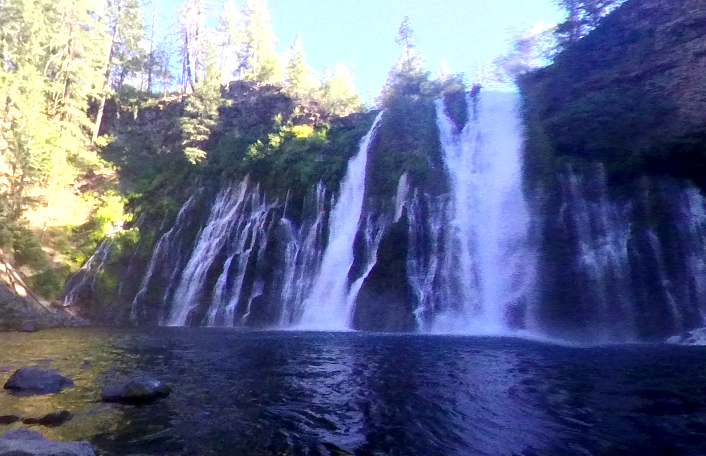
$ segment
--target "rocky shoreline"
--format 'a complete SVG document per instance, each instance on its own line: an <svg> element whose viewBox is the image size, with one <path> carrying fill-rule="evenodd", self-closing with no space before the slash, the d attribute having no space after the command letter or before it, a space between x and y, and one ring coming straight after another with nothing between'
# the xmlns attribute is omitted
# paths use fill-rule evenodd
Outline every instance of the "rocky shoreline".
<svg viewBox="0 0 706 456"><path fill-rule="evenodd" d="M64 442L47 439L38 431L21 428L13 428L0 435L0 456L94 456L93 446L89 442L83 441ZM130 406L146 405L168 396L171 392L171 387L157 379L146 375L137 375L129 377L112 377L104 379L101 383L101 403L118 403ZM73 380L62 375L59 370L35 366L18 368L10 377L4 385L5 392L20 398L58 394L64 389L76 387ZM73 419L75 414L67 410L58 410L38 416L21 416L17 414L3 414L0 410L0 425L11 425L18 423L48 427L58 427Z"/></svg>
<svg viewBox="0 0 706 456"><path fill-rule="evenodd" d="M32 332L36 330L63 327L84 327L89 325L88 321L82 318L74 316L61 306L42 306L32 305L29 298L25 298L14 292L4 284L0 283L0 332L17 331Z"/></svg>

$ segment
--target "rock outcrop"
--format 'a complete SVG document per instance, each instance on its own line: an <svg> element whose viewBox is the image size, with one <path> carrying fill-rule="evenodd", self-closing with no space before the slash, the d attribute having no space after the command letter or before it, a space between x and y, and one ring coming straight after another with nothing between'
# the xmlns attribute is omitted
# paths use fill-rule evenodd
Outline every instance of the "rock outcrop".
<svg viewBox="0 0 706 456"><path fill-rule="evenodd" d="M668 174L675 177L687 177L706 189L706 176L701 169L705 158L702 146L706 140L706 47L706 8L701 0L630 0L601 21L598 27L586 37L571 45L548 67L521 77L520 83L528 108L530 152L528 156L529 172L540 171L552 163L552 156L571 156L605 163L608 173L614 176L637 173Z"/></svg>

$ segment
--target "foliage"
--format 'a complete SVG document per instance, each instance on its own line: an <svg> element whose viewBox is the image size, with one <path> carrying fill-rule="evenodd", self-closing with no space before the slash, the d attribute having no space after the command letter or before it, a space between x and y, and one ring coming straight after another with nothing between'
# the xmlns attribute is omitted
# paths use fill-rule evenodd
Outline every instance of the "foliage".
<svg viewBox="0 0 706 456"><path fill-rule="evenodd" d="M339 63L331 72L325 71L320 92L320 97L322 106L330 115L337 116L345 116L362 109L362 103L359 95L355 89L351 72L345 64Z"/></svg>
<svg viewBox="0 0 706 456"><path fill-rule="evenodd" d="M103 195L101 204L94 213L91 218L91 222L93 226L91 234L92 239L97 243L117 232L121 230L124 222L128 221L124 212L124 207L126 203L126 199L114 191L108 191Z"/></svg>
<svg viewBox="0 0 706 456"><path fill-rule="evenodd" d="M239 72L243 79L269 83L280 81L282 77L282 70L279 58L273 49L277 41L271 23L270 15L266 0L243 0L241 11L242 22L241 35L241 56Z"/></svg>
<svg viewBox="0 0 706 456"><path fill-rule="evenodd" d="M511 50L506 54L493 60L493 78L502 83L513 83L517 77L547 65L552 61L557 49L556 27L539 23L519 34L513 39Z"/></svg>
<svg viewBox="0 0 706 456"><path fill-rule="evenodd" d="M560 44L565 45L576 42L587 34L596 27L600 20L626 0L554 0L555 4L566 11L566 18L563 23L558 24L555 33Z"/></svg>
<svg viewBox="0 0 706 456"><path fill-rule="evenodd" d="M196 84L194 93L187 97L184 108L184 114L179 121L182 132L182 144L186 158L190 163L195 164L200 162L206 157L205 144L209 137L218 115L218 108L221 102L220 91L219 74L214 52L209 52L206 72L203 80Z"/></svg>
<svg viewBox="0 0 706 456"><path fill-rule="evenodd" d="M630 15L619 15L617 11L603 22L594 32L568 47L556 56L551 66L522 75L518 80L524 97L528 150L524 169L531 183L540 182L553 174L561 163L574 160L604 163L610 179L620 179L640 173L667 173L701 181L686 169L694 170L698 155L690 144L694 138L676 138L670 129L677 107L669 97L657 90L649 80L631 78L643 60L655 52L652 35L643 31L638 27L624 27L625 22L631 20Z"/></svg>
<svg viewBox="0 0 706 456"><path fill-rule="evenodd" d="M306 59L302 44L301 37L298 32L295 36L294 41L287 56L287 61L285 69L285 86L287 93L296 98L301 98L312 90L313 86L311 79L311 75L313 71L306 63Z"/></svg>

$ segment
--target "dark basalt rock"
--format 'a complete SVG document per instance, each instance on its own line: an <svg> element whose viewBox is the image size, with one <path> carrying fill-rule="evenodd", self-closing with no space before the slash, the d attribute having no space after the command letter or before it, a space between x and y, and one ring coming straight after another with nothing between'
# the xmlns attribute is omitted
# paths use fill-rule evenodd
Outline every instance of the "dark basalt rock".
<svg viewBox="0 0 706 456"><path fill-rule="evenodd" d="M73 382L70 378L62 376L58 370L53 370L45 369L35 366L21 368L14 372L5 384L4 389L10 390L13 394L22 395L40 395L60 392L62 389L75 386Z"/></svg>
<svg viewBox="0 0 706 456"><path fill-rule="evenodd" d="M103 402L116 402L137 405L149 403L168 396L172 390L170 386L154 378L146 376L132 378L115 380L102 386L101 397Z"/></svg>
<svg viewBox="0 0 706 456"><path fill-rule="evenodd" d="M391 224L380 243L376 263L361 287L356 303L354 317L354 328L359 330L389 332L407 332L416 330L416 322L413 311L413 293L407 279L406 261L408 246L408 223L405 209L400 221Z"/></svg>
<svg viewBox="0 0 706 456"><path fill-rule="evenodd" d="M25 424L36 424L51 427L55 427L59 426L72 419L74 415L70 412L65 410L60 411L52 412L40 417L32 417L24 419L23 422Z"/></svg>
<svg viewBox="0 0 706 456"><path fill-rule="evenodd" d="M0 436L0 456L96 456L90 443L84 441L66 442L54 442L43 437L39 432L23 429L15 429L6 432Z"/></svg>

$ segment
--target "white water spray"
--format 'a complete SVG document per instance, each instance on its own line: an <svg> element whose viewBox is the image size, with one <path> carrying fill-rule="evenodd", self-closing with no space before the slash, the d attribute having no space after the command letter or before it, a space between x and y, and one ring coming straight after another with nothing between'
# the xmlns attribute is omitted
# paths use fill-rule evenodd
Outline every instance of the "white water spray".
<svg viewBox="0 0 706 456"><path fill-rule="evenodd" d="M519 110L519 96L511 93L484 93L468 99L468 120L461 132L447 113L442 100L437 101L437 120L445 165L449 175L452 190L444 242L445 246L439 267L440 275L437 286L437 301L445 307L435 310L431 331L436 332L452 332L493 334L506 333L511 327L510 315L516 306L524 305L534 281L535 255L528 242L530 218L521 187L522 126Z"/></svg>

